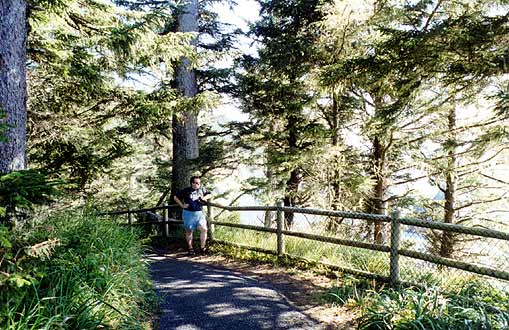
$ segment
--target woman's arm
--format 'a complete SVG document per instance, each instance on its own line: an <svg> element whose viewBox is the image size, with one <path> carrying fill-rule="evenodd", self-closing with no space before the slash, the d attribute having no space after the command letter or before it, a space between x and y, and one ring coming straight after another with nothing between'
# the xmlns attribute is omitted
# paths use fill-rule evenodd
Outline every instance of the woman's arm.
<svg viewBox="0 0 509 330"><path fill-rule="evenodd" d="M184 203L176 196L174 196L174 199L177 204L183 209L187 209L189 205Z"/></svg>

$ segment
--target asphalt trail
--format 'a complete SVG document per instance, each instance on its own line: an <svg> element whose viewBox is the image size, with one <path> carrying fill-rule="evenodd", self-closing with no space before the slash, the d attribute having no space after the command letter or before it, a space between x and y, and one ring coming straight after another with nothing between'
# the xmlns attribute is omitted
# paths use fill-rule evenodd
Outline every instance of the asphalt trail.
<svg viewBox="0 0 509 330"><path fill-rule="evenodd" d="M269 283L264 283L243 275L241 273L202 263L193 262L192 258L174 256L165 256L149 255L151 274L155 289L162 300L161 309L162 313L159 323L159 330L249 330L268 329L289 330L304 329L308 330L323 329L319 322L303 314L287 300L285 296Z"/></svg>

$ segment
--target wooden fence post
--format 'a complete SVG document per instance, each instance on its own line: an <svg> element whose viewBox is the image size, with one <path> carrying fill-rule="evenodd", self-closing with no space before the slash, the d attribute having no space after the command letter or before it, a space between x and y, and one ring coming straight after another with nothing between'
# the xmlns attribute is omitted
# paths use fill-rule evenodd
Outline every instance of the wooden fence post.
<svg viewBox="0 0 509 330"><path fill-rule="evenodd" d="M277 254L280 258L285 252L284 245L284 239L282 231L283 231L283 212L282 210L283 204L282 200L277 203Z"/></svg>
<svg viewBox="0 0 509 330"><path fill-rule="evenodd" d="M399 286L400 280L399 256L400 236L400 211L394 211L391 215L391 235L390 258L390 280L391 286L395 289Z"/></svg>
<svg viewBox="0 0 509 330"><path fill-rule="evenodd" d="M131 225L132 225L132 214L130 209L128 209L128 224Z"/></svg>
<svg viewBox="0 0 509 330"><path fill-rule="evenodd" d="M166 204L165 202L163 212L164 230L164 235L165 237L169 237L169 222L168 224L169 218L168 213L169 211L167 202Z"/></svg>
<svg viewBox="0 0 509 330"><path fill-rule="evenodd" d="M214 238L214 225L213 223L214 219L213 208L211 204L211 200L210 198L207 204L207 225L209 241L212 242L213 242Z"/></svg>

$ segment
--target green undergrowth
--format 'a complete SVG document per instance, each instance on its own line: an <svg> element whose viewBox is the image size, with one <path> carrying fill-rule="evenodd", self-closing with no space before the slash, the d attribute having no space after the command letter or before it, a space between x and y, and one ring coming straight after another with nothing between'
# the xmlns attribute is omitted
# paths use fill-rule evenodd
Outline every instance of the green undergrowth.
<svg viewBox="0 0 509 330"><path fill-rule="evenodd" d="M211 253L234 259L262 263L267 263L276 266L292 268L303 270L313 270L318 273L326 273L331 271L327 267L312 260L305 260L287 255L280 257L274 254L270 254L249 250L238 246L234 244L224 244L219 242L215 242L210 248Z"/></svg>
<svg viewBox="0 0 509 330"><path fill-rule="evenodd" d="M507 296L494 289L484 282L471 282L452 290L447 293L442 293L434 289L421 289L407 288L399 291L393 290L386 290L364 298L362 318L359 323L359 329L366 330L386 330L393 329L403 330L410 329L431 329L444 330L449 329L466 330L489 329L500 330L509 329L509 300Z"/></svg>
<svg viewBox="0 0 509 330"><path fill-rule="evenodd" d="M417 329L426 330L430 329L445 330L472 330L489 329L498 330L509 329L509 296L505 293L495 289L488 283L477 280L458 283L445 292L434 287L422 288L410 287L394 290L385 285L372 280L346 276L340 278L324 297L325 301L342 306L361 308L358 330L404 330Z"/></svg>
<svg viewBox="0 0 509 330"><path fill-rule="evenodd" d="M342 246L299 238L286 236L284 239L285 252L290 255L303 258L317 262L323 262L357 270L388 276L389 272L389 257L386 253L350 247ZM227 227L217 227L214 234L216 238L223 241L241 244L276 251L277 244L275 235L271 233L255 232L248 230L225 228Z"/></svg>
<svg viewBox="0 0 509 330"><path fill-rule="evenodd" d="M151 329L151 312L156 304L155 295L151 288L147 265L142 262L143 247L136 231L117 225L113 220L106 218L98 218L85 212L67 212L39 220L35 220L30 224L10 230L0 226L0 329L18 330L35 329Z"/></svg>
<svg viewBox="0 0 509 330"><path fill-rule="evenodd" d="M366 330L432 330L505 330L509 329L509 298L508 294L491 286L489 282L470 277L447 282L449 286L445 289L435 286L431 283L422 282L420 287L407 287L396 290L391 289L388 284L378 281L335 272L316 262L299 260L298 258L285 257L279 258L273 255L247 250L234 245L214 243L212 252L231 258L256 262L270 263L276 266L289 267L293 272L295 269L312 271L318 274L332 275L337 278L333 287L320 295L320 302L360 310L357 329Z"/></svg>

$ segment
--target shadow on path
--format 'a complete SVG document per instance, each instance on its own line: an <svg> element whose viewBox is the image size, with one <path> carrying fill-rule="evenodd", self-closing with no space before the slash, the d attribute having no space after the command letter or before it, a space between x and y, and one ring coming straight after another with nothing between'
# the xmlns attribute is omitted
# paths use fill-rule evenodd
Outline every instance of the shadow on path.
<svg viewBox="0 0 509 330"><path fill-rule="evenodd" d="M149 255L151 274L155 288L162 299L161 311L162 313L159 324L159 330L227 330L274 329L285 330L308 329L324 329L323 325L303 314L270 284L260 282L236 272L178 257Z"/></svg>

